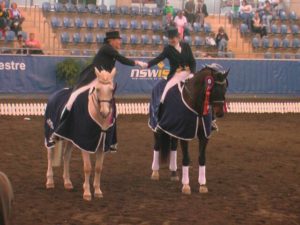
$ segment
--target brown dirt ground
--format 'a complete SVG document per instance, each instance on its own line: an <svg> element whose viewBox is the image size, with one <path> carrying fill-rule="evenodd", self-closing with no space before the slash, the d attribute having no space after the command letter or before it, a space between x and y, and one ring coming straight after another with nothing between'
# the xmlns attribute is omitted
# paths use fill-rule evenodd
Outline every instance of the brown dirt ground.
<svg viewBox="0 0 300 225"><path fill-rule="evenodd" d="M62 168L55 168L55 177L56 187L52 190L45 190L46 152L43 145L43 117L31 117L30 122L21 117L0 117L0 170L6 173L10 179L14 188L15 198L13 209L12 225L100 225L130 224L149 225L189 225L193 224L210 225L231 225L235 224L254 225L266 224L271 225L296 225L300 223L300 115L264 114L260 115L240 114L229 114L217 121L221 131L214 134L209 144L207 154L207 178L209 194L201 194L197 193L198 187L197 142L193 140L190 146L192 163L190 173L190 180L192 191L191 196L181 195L181 182L171 182L167 165L161 167L161 181L150 181L152 154L152 134L147 125L147 116L119 116L118 123L119 151L115 154L107 154L104 163L101 188L104 194L104 198L100 200L94 199L90 202L82 201L82 190L83 174L81 157L79 151L74 151L71 163L71 176L75 189L70 192L63 190ZM180 175L181 163L181 153L179 152L178 166Z"/></svg>

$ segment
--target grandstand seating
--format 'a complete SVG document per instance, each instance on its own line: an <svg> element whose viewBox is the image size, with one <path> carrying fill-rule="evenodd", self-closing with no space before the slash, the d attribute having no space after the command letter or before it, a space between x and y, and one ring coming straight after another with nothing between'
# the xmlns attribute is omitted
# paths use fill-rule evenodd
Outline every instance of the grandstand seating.
<svg viewBox="0 0 300 225"><path fill-rule="evenodd" d="M184 39L184 41L190 45L192 45L192 38L189 36L185 36Z"/></svg>
<svg viewBox="0 0 300 225"><path fill-rule="evenodd" d="M65 9L63 4L61 3L56 2L55 4L54 2L54 11L57 12L65 12Z"/></svg>
<svg viewBox="0 0 300 225"><path fill-rule="evenodd" d="M106 27L105 22L105 20L103 19L98 19L97 23L97 27L100 29L104 29Z"/></svg>
<svg viewBox="0 0 300 225"><path fill-rule="evenodd" d="M122 43L124 45L128 44L128 38L126 34L120 34Z"/></svg>
<svg viewBox="0 0 300 225"><path fill-rule="evenodd" d="M82 42L82 38L80 34L81 33L77 33L77 32L73 34L73 42L74 44L78 44Z"/></svg>
<svg viewBox="0 0 300 225"><path fill-rule="evenodd" d="M195 38L194 45L197 47L201 47L205 45L205 43L204 39L199 36L196 36Z"/></svg>
<svg viewBox="0 0 300 225"><path fill-rule="evenodd" d="M103 44L104 43L105 35L103 34L96 34L96 43L99 44Z"/></svg>
<svg viewBox="0 0 300 225"><path fill-rule="evenodd" d="M91 18L87 18L86 21L86 27L89 29L93 29L95 27L94 24L94 20Z"/></svg>
<svg viewBox="0 0 300 225"><path fill-rule="evenodd" d="M144 50L144 54L149 53L153 45L161 48L168 43L168 39L164 36L162 22L158 16L162 16L162 11L157 8L151 8L146 5L142 7L135 5L132 6L126 5L119 7L112 5L108 7L104 5L87 4L86 6L82 4L63 3L52 3L46 2L41 6L46 19L50 21L52 32L56 35L56 40L67 48L74 49L74 44L79 48L84 49L84 44L97 46L103 43L104 35L109 29L120 29L123 47L127 49L134 48L135 52L129 54L134 55L138 54L139 50ZM284 53L295 53L300 47L298 35L299 35L299 28L298 17L294 11L281 13L273 22L270 33L267 38L258 38L258 35L252 34L248 26L239 19L237 29L240 33L239 39L244 39L243 46L244 50L244 43L248 43L252 44L253 50L248 52L255 52L255 48L261 51L282 52L282 57L286 58ZM185 37L185 41L187 41L195 51L209 51L213 50L217 53L216 48L209 48L205 42L205 37L214 33L214 28L207 21L202 28L199 23L193 23L193 30L190 31L190 36ZM218 53L224 57L234 57L233 52L227 53ZM80 36L74 39L74 35ZM230 41L234 42L231 36ZM69 38L65 38L68 33ZM68 28L67 30L60 28Z"/></svg>
<svg viewBox="0 0 300 225"><path fill-rule="evenodd" d="M75 7L77 12L79 13L83 13L87 12L87 11L84 5L82 4L77 4Z"/></svg>
<svg viewBox="0 0 300 225"><path fill-rule="evenodd" d="M13 42L15 40L16 36L14 31L7 31L6 34L5 38L6 42Z"/></svg>
<svg viewBox="0 0 300 225"><path fill-rule="evenodd" d="M74 23L75 27L79 29L84 27L84 23L82 19L80 18L75 18L75 19Z"/></svg>
<svg viewBox="0 0 300 225"><path fill-rule="evenodd" d="M196 22L193 24L194 30L196 32L201 32L202 28L201 30L201 24Z"/></svg>
<svg viewBox="0 0 300 225"><path fill-rule="evenodd" d="M84 42L87 44L92 44L94 42L94 38L92 33L88 33L84 34Z"/></svg>
<svg viewBox="0 0 300 225"><path fill-rule="evenodd" d="M272 44L273 48L275 48L276 49L281 47L281 43L279 38L274 38L273 41L273 46Z"/></svg>
<svg viewBox="0 0 300 225"><path fill-rule="evenodd" d="M113 30L118 28L118 27L117 23L115 19L111 18L111 20L110 18L108 22L108 26L110 29L114 29Z"/></svg>
<svg viewBox="0 0 300 225"><path fill-rule="evenodd" d="M119 11L117 6L115 5L110 5L109 10L109 11L111 15L115 15L119 14Z"/></svg>
<svg viewBox="0 0 300 225"><path fill-rule="evenodd" d="M128 21L124 19L121 19L119 22L119 27L121 30L125 30L128 29Z"/></svg>
<svg viewBox="0 0 300 225"><path fill-rule="evenodd" d="M69 2L65 4L65 8L67 12L71 13L76 12L76 8L75 5Z"/></svg>
<svg viewBox="0 0 300 225"><path fill-rule="evenodd" d="M120 13L123 15L130 15L130 11L128 6L121 6L120 9Z"/></svg>
<svg viewBox="0 0 300 225"><path fill-rule="evenodd" d="M100 14L107 14L108 12L107 6L102 4L102 6L101 4L98 8Z"/></svg>
<svg viewBox="0 0 300 225"><path fill-rule="evenodd" d="M160 45L162 41L161 42L161 37L158 35L152 35L152 44L155 45Z"/></svg>
<svg viewBox="0 0 300 225"><path fill-rule="evenodd" d="M275 52L274 57L276 59L281 59L282 58L282 54L279 52Z"/></svg>
<svg viewBox="0 0 300 225"><path fill-rule="evenodd" d="M131 34L130 37L130 44L135 45L139 44L139 39L137 35L133 34Z"/></svg>
<svg viewBox="0 0 300 225"><path fill-rule="evenodd" d="M66 28L72 28L74 23L73 24L73 20L72 19L68 17L64 17L63 20L63 27Z"/></svg>
<svg viewBox="0 0 300 225"><path fill-rule="evenodd" d="M68 44L70 41L70 36L68 32L65 32L61 33L61 37L60 35L61 38L60 39L62 44Z"/></svg>
<svg viewBox="0 0 300 225"><path fill-rule="evenodd" d="M133 16L135 16L139 15L139 11L140 13L139 8L138 6L132 6L130 10L130 14Z"/></svg>
<svg viewBox="0 0 300 225"><path fill-rule="evenodd" d="M150 44L150 39L148 35L143 34L142 36L141 34L141 44Z"/></svg>
<svg viewBox="0 0 300 225"><path fill-rule="evenodd" d="M97 8L95 4L89 4L88 3L87 8L89 12L90 13L94 14L97 13Z"/></svg>

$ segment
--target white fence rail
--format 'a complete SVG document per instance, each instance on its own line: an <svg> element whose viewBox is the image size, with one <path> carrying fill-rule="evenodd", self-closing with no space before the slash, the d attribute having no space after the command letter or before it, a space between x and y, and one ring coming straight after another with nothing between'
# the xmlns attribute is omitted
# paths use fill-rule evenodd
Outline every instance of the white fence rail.
<svg viewBox="0 0 300 225"><path fill-rule="evenodd" d="M227 104L227 112L230 113L282 113L280 114L289 113L300 113L300 102L231 102ZM0 103L0 116L43 116L46 108L46 103ZM139 114L143 115L147 115L149 110L149 103L117 103L117 111L119 115Z"/></svg>

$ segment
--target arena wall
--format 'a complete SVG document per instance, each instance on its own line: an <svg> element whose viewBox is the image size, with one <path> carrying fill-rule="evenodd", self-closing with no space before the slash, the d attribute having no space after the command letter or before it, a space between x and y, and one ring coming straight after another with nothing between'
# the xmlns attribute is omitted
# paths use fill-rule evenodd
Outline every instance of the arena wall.
<svg viewBox="0 0 300 225"><path fill-rule="evenodd" d="M197 59L197 71L205 64L218 63L226 69L230 69L228 94L274 95L295 96L300 96L300 60L278 60L274 59L268 60L249 60L227 59ZM64 57L38 56L28 56L2 55L0 58L0 94L44 94L48 95L63 87L63 82L57 80L55 72L56 64L66 58ZM167 62L163 62L157 66L150 69L140 69L137 67L128 67L117 63L117 68L118 74L116 78L118 85L117 95L149 95L154 85L168 73L169 67ZM139 58L139 60L147 61L149 59L143 58Z"/></svg>

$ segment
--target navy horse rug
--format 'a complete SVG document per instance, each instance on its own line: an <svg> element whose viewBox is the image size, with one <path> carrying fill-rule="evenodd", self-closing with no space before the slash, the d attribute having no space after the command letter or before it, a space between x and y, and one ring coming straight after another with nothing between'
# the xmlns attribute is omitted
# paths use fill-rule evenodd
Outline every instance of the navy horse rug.
<svg viewBox="0 0 300 225"><path fill-rule="evenodd" d="M73 104L70 112L68 112L66 117L61 122L61 116L64 112L66 104L73 89L64 89L57 92L49 98L45 114L45 136L46 138L45 143L47 148L54 147L56 137L70 141L79 149L93 153L96 152L99 147L104 151L108 151L110 146L115 143L112 143L115 126L115 117L110 119L111 123L107 130L102 130L100 125L91 116L88 109L88 101L89 89L78 96Z"/></svg>
<svg viewBox="0 0 300 225"><path fill-rule="evenodd" d="M162 130L172 136L184 140L190 140L197 137L197 133L199 124L200 121L202 124L204 129L205 135L208 139L211 133L212 111L210 106L208 114L200 118L199 119L198 113L189 107L185 102L182 95L182 91L185 83L180 83L170 88L165 98L164 103L160 105L160 101L161 95L167 82L168 81L163 80L154 87L150 103L150 113L149 126L155 133L158 128Z"/></svg>

